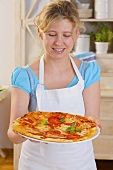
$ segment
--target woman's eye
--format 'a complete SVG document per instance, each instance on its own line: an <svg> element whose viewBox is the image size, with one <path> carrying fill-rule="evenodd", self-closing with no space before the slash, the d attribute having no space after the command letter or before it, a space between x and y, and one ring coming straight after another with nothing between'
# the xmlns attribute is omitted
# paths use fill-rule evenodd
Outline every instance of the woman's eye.
<svg viewBox="0 0 113 170"><path fill-rule="evenodd" d="M71 35L64 34L63 36L66 37L70 37Z"/></svg>
<svg viewBox="0 0 113 170"><path fill-rule="evenodd" d="M56 36L56 34L49 34L49 36Z"/></svg>

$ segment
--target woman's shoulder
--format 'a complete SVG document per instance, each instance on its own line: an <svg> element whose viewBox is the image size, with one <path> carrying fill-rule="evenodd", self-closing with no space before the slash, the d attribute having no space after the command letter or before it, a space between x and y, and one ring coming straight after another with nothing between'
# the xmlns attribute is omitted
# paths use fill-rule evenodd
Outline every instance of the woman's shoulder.
<svg viewBox="0 0 113 170"><path fill-rule="evenodd" d="M16 67L12 73L11 77L11 81L12 87L16 87L21 89L25 91L30 94L31 92L31 87L29 74L30 72L31 76L33 80L35 88L36 88L37 85L39 81L38 79L28 64L27 66L23 67ZM27 70L29 70L29 72L28 74Z"/></svg>
<svg viewBox="0 0 113 170"><path fill-rule="evenodd" d="M29 66L32 71L36 76L38 79L39 75L39 68L40 58L37 59L30 64Z"/></svg>
<svg viewBox="0 0 113 170"><path fill-rule="evenodd" d="M97 72L100 74L100 68L96 61L95 59L94 61L94 59L90 61L86 61L79 58L76 58L76 56L74 56L73 59L76 65L81 73L83 72L83 68L84 69L84 73L87 74L92 74L93 77Z"/></svg>
<svg viewBox="0 0 113 170"><path fill-rule="evenodd" d="M91 62L87 62L83 61L83 66L85 62L86 64L86 68L87 72L91 72L89 71L93 70L93 72L98 72L96 71L100 72L100 68L96 61Z"/></svg>
<svg viewBox="0 0 113 170"><path fill-rule="evenodd" d="M87 72L91 72L89 71L94 68L94 69L98 68L98 66L96 62L88 62L78 58L73 57L73 59L77 67L82 74L84 68L84 71L88 70L87 71Z"/></svg>
<svg viewBox="0 0 113 170"><path fill-rule="evenodd" d="M100 81L100 68L96 61L94 62L84 62L83 60L82 64L82 68L84 64L86 64L84 72L84 78L85 84L85 88L93 84L98 81Z"/></svg>
<svg viewBox="0 0 113 170"><path fill-rule="evenodd" d="M13 70L12 74L11 79L14 80L14 83L19 80L21 81L25 79L27 75L27 73L25 67L17 67Z"/></svg>
<svg viewBox="0 0 113 170"><path fill-rule="evenodd" d="M30 64L23 67L19 66L21 67L16 67L12 73L12 78L14 78L16 82L16 80L18 80L23 81L21 80L26 80L29 76L27 71L25 70L29 70L30 74L34 77L32 78L37 78L38 80L39 67L39 63L40 59L38 59L36 60Z"/></svg>
<svg viewBox="0 0 113 170"><path fill-rule="evenodd" d="M80 59L73 57L73 59L78 69L79 67L80 69L80 67L82 63L82 61Z"/></svg>

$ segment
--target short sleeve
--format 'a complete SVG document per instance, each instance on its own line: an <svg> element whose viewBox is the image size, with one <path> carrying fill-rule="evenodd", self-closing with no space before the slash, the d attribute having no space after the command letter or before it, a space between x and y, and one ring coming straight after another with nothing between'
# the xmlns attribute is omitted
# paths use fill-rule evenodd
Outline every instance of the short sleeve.
<svg viewBox="0 0 113 170"><path fill-rule="evenodd" d="M85 73L85 81L84 79L85 83L85 87L83 88L88 88L86 87L90 86L96 82L100 81L100 68L96 62L88 62L86 66Z"/></svg>
<svg viewBox="0 0 113 170"><path fill-rule="evenodd" d="M21 89L22 90L23 90L29 94L30 94L30 90L31 92L30 88L30 84L29 77L27 72L24 68L20 67L17 67L17 69L16 67L12 73L11 80L12 87L16 87Z"/></svg>

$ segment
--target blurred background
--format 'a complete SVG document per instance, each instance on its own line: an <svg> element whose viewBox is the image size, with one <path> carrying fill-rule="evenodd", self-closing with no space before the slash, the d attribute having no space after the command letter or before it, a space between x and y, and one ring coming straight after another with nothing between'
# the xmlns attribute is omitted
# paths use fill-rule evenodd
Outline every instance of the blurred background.
<svg viewBox="0 0 113 170"><path fill-rule="evenodd" d="M7 138L7 131L9 123L10 111L10 80L11 74L15 67L19 66L23 66L29 63L36 58L41 56L44 51L43 44L38 37L36 28L34 25L33 19L44 5L51 0L0 0L0 63L0 150L0 170L17 170L18 161L21 147L20 145L13 145L11 141ZM89 3L88 9L78 9L81 21L81 33L86 35L80 35L78 43L78 48L76 43L73 50L74 54L78 54L92 51L96 54L96 58L98 63L101 68L101 119L103 127L101 134L98 139L94 141L94 148L95 154L98 170L113 170L113 40L109 48L109 51L105 54L97 54L95 50L94 42L91 41L90 37L90 33L93 29L92 22L103 23L108 23L108 24L113 32L113 0L79 0L80 3ZM100 5L102 9L106 9L99 14ZM71 0L76 6L77 4L77 0ZM89 46L83 46L84 43L88 45ZM107 11L111 11L108 15ZM95 14L96 10L98 12Z"/></svg>

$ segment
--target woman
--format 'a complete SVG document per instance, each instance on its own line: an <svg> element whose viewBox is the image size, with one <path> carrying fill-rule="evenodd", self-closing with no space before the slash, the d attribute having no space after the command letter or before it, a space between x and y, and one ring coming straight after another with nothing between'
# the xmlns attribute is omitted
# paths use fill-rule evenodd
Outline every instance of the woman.
<svg viewBox="0 0 113 170"><path fill-rule="evenodd" d="M43 56L39 60L39 58L31 64L26 67L32 75L34 83L37 100L37 110L44 111L58 111L74 113L74 114L79 113L88 117L94 120L99 127L100 125L99 111L100 101L100 91L99 86L100 74L100 70L98 66L95 62L89 63L85 63L76 58L71 57L70 53L79 34L79 19L77 11L75 5L67 1L53 1L55 2L48 3L41 11L35 19L35 23L37 27L40 38L43 40L45 48L45 52ZM77 169L82 170L96 170L96 166L94 158L92 143L91 141L86 142L82 143L68 144L47 144L43 143L33 142L22 137L12 131L12 124L13 120L24 115L27 112L29 104L31 90L30 85L29 76L25 68L20 67L15 69L12 75L11 109L11 115L10 124L8 132L9 137L14 143L18 144L23 142L21 154L19 164L19 170L70 170L68 169L75 170ZM82 75L83 71L85 75L83 80Z"/></svg>

